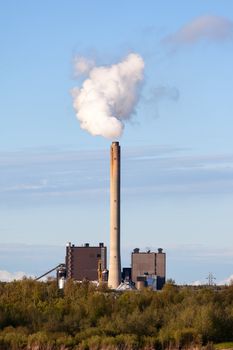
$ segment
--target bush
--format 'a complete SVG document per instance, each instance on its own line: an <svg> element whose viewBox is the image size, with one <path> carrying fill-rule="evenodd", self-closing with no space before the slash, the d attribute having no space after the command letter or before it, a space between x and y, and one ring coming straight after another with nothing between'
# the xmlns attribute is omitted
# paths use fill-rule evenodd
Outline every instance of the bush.
<svg viewBox="0 0 233 350"><path fill-rule="evenodd" d="M47 333L41 331L33 334L28 337L28 346L31 347L37 347L38 350L48 350L52 349L55 343L54 339L51 339Z"/></svg>

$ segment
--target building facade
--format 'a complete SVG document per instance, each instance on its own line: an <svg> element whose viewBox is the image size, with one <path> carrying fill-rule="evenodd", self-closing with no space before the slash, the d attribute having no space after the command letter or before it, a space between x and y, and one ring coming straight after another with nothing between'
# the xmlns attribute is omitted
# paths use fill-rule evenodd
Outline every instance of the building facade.
<svg viewBox="0 0 233 350"><path fill-rule="evenodd" d="M149 251L145 252L140 252L139 248L135 248L131 256L132 280L137 287L137 283L140 286L148 284L152 286L154 289L161 290L165 283L166 277L166 255L160 247L157 252L153 252Z"/></svg>
<svg viewBox="0 0 233 350"><path fill-rule="evenodd" d="M71 278L78 281L88 280L91 281L100 281L102 277L102 273L106 270L107 258L107 249L103 243L99 243L99 246L91 246L87 243L82 246L76 246L68 242L66 249L66 263L67 279Z"/></svg>

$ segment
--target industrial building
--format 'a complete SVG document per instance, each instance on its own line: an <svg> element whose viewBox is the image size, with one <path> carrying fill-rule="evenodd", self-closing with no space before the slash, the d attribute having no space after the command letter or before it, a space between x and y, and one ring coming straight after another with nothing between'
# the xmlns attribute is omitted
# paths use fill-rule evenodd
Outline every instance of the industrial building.
<svg viewBox="0 0 233 350"><path fill-rule="evenodd" d="M104 243L99 243L99 246L90 246L89 243L86 243L82 246L76 246L70 243L68 243L66 247L66 270L67 278L71 278L77 281L89 280L90 281L99 281L105 279L107 259L107 249Z"/></svg>
<svg viewBox="0 0 233 350"><path fill-rule="evenodd" d="M77 281L89 280L90 281L106 281L111 289L124 288L129 289L132 287L139 289L145 286L150 286L155 290L161 290L165 282L166 266L166 255L160 247L157 252L140 252L138 248L134 249L131 258L131 267L121 269L120 230L120 214L121 170L121 150L119 142L112 142L110 149L110 231L109 274L107 268L107 249L102 242L97 246L90 246L88 242L82 246L78 246L68 243L66 250L65 275L63 269L61 271L62 278L70 279L71 278ZM126 285L122 286L122 280Z"/></svg>
<svg viewBox="0 0 233 350"><path fill-rule="evenodd" d="M81 246L75 246L74 244L68 243L66 247L66 262L65 266L66 274L66 278L71 278L80 282L84 280L100 282L108 282L107 257L107 249L103 242L96 246L90 246L88 242ZM129 284L129 287L134 285L138 291L144 287L150 287L154 290L161 290L165 284L166 274L166 255L160 247L157 252L152 252L149 250L145 252L141 252L139 248L135 248L131 255L131 268L123 268L121 275L121 280Z"/></svg>
<svg viewBox="0 0 233 350"><path fill-rule="evenodd" d="M131 255L132 280L135 284L138 290L139 289L144 286L150 286L156 290L161 290L165 283L166 275L166 255L160 247L157 252L152 252L149 250L146 252L140 252L139 248L135 248Z"/></svg>
<svg viewBox="0 0 233 350"><path fill-rule="evenodd" d="M88 242L81 246L75 246L74 244L68 243L66 247L66 251L65 264L60 264L37 278L37 280L56 270L59 289L63 289L67 279L71 279L81 282L84 280L95 282L104 282L108 283L108 287L117 290L134 290L149 286L154 290L161 290L166 281L166 255L160 247L157 252L146 251L148 252L140 252L139 248L135 248L131 256L131 267L121 268L120 230L121 222L120 212L121 206L121 148L119 142L112 142L110 149L110 240L109 263L109 272L107 269L107 249L104 243L99 243L99 246L90 246Z"/></svg>

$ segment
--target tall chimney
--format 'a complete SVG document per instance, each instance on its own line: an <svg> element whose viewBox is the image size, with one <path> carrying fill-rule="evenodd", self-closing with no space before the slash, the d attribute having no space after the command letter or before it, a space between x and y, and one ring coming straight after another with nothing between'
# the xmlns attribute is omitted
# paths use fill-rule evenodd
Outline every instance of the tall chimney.
<svg viewBox="0 0 233 350"><path fill-rule="evenodd" d="M120 147L119 142L112 142L110 153L111 160L110 169L110 260L109 271L108 286L114 289L118 287L121 282L121 269L120 246Z"/></svg>

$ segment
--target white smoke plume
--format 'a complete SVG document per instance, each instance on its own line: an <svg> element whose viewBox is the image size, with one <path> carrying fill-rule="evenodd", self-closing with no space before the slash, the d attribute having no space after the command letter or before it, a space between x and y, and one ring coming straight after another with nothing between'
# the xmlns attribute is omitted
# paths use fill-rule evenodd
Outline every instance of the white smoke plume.
<svg viewBox="0 0 233 350"><path fill-rule="evenodd" d="M74 66L75 76L78 76L87 75L90 71L95 65L95 61L82 56L76 56L74 60Z"/></svg>
<svg viewBox="0 0 233 350"><path fill-rule="evenodd" d="M73 105L75 109L77 118L80 122L81 128L86 130L93 135L100 135L107 138L119 138L122 134L124 127L124 122L130 119L133 113L139 97L139 91L143 78L144 66L144 62L141 56L135 53L130 53L124 60L117 64L110 66L103 66L91 68L86 79L81 88L73 88L72 93L74 101Z"/></svg>
<svg viewBox="0 0 233 350"><path fill-rule="evenodd" d="M164 39L164 43L172 45L176 47L184 45L188 45L193 44L203 39L209 41L219 42L228 40L233 38L233 22L226 18L218 16L208 15L204 15L206 16L201 16L196 18L182 27L182 28L173 34L169 36Z"/></svg>

